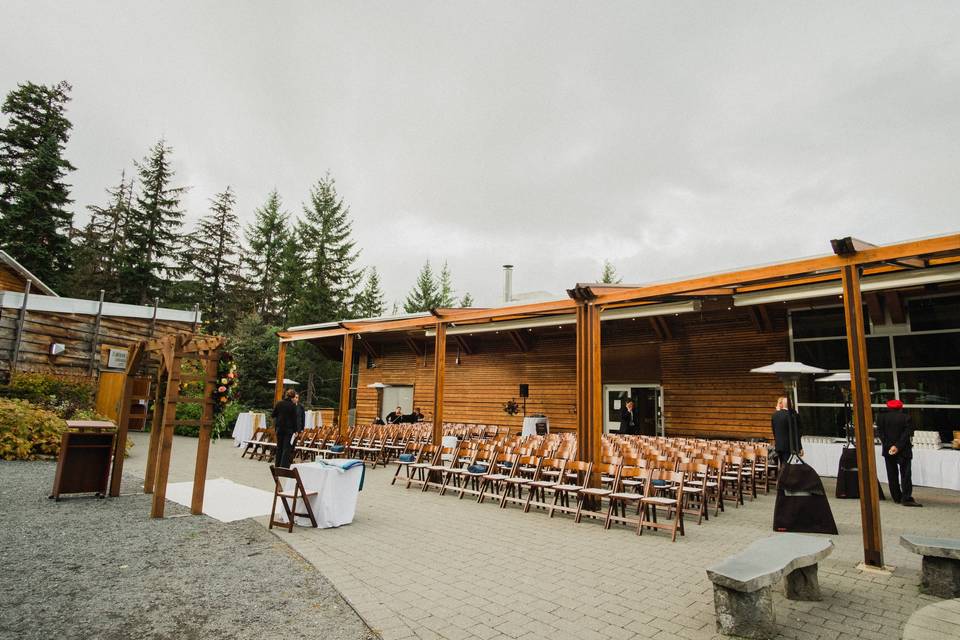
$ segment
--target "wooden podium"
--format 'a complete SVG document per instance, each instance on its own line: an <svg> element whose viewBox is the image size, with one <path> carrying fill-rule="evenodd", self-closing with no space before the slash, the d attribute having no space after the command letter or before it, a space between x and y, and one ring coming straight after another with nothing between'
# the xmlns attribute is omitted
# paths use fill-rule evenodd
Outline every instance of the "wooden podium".
<svg viewBox="0 0 960 640"><path fill-rule="evenodd" d="M116 426L112 422L92 421L67 421L68 431L62 434L61 446L51 498L59 500L61 494L94 493L100 498L104 498L109 487L109 478L116 437Z"/></svg>

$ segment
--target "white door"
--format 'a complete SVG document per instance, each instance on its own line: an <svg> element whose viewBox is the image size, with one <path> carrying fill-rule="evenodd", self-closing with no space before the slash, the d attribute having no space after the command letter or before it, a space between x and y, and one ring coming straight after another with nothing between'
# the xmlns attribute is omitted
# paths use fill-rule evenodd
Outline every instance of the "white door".
<svg viewBox="0 0 960 640"><path fill-rule="evenodd" d="M618 431L620 427L620 414L626 403L631 398L634 402L639 424L640 433L648 435L663 435L664 431L662 416L662 390L659 385L641 384L630 384L626 385L603 385L604 423L604 432Z"/></svg>
<svg viewBox="0 0 960 640"><path fill-rule="evenodd" d="M391 385L383 389L382 404L380 414L381 419L386 419L387 414L391 413L398 406L400 406L403 414L410 414L413 410L413 386L397 385Z"/></svg>

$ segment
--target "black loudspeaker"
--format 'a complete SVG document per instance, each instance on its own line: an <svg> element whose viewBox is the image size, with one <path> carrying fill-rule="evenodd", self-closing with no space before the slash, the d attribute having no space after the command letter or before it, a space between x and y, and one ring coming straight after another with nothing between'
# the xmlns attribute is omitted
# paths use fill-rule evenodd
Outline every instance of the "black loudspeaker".
<svg viewBox="0 0 960 640"><path fill-rule="evenodd" d="M529 398L529 384L519 384L519 396L522 398Z"/></svg>

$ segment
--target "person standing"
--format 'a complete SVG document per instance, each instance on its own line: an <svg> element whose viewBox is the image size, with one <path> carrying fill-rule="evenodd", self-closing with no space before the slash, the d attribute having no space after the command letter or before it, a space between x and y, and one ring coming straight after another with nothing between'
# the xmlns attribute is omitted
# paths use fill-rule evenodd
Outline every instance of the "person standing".
<svg viewBox="0 0 960 640"><path fill-rule="evenodd" d="M879 412L876 421L881 440L882 451L887 472L889 489L894 502L911 507L923 506L912 498L912 444L911 439L914 430L909 417L903 410L903 402L894 398L886 402L887 409Z"/></svg>
<svg viewBox="0 0 960 640"><path fill-rule="evenodd" d="M776 408L771 418L771 424L774 437L774 447L780 464L785 464L794 450L802 455L802 450L800 444L800 426L798 413L791 408L787 397L778 397ZM795 432L791 428L791 422L795 423Z"/></svg>
<svg viewBox="0 0 960 640"><path fill-rule="evenodd" d="M296 432L300 432L304 431L306 422L305 409L301 403L299 393L294 394L293 402L296 406L297 412L297 421Z"/></svg>
<svg viewBox="0 0 960 640"><path fill-rule="evenodd" d="M639 425L634 400L628 399L624 407L621 411L620 422L620 434L637 434L639 431Z"/></svg>
<svg viewBox="0 0 960 640"><path fill-rule="evenodd" d="M284 397L275 406L272 413L277 441L275 460L276 467L288 468L291 460L292 448L291 440L298 426L298 410L294 399L297 394L293 389L288 389Z"/></svg>

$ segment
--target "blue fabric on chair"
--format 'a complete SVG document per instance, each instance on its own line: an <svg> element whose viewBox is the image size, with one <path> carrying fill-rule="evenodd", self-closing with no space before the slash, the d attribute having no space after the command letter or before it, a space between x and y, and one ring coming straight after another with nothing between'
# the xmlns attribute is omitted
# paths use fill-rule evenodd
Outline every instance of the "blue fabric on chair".
<svg viewBox="0 0 960 640"><path fill-rule="evenodd" d="M342 445L333 445L328 449L332 452L336 453L340 453L344 451L346 446Z"/></svg>
<svg viewBox="0 0 960 640"><path fill-rule="evenodd" d="M398 456L398 460L401 462L414 462L415 458L415 455L411 453L406 453Z"/></svg>
<svg viewBox="0 0 960 640"><path fill-rule="evenodd" d="M656 487L664 487L669 485L668 481L662 480L652 480L652 485Z"/></svg>
<svg viewBox="0 0 960 640"><path fill-rule="evenodd" d="M484 464L474 464L467 467L467 471L471 473L486 473L488 469L488 466Z"/></svg>

